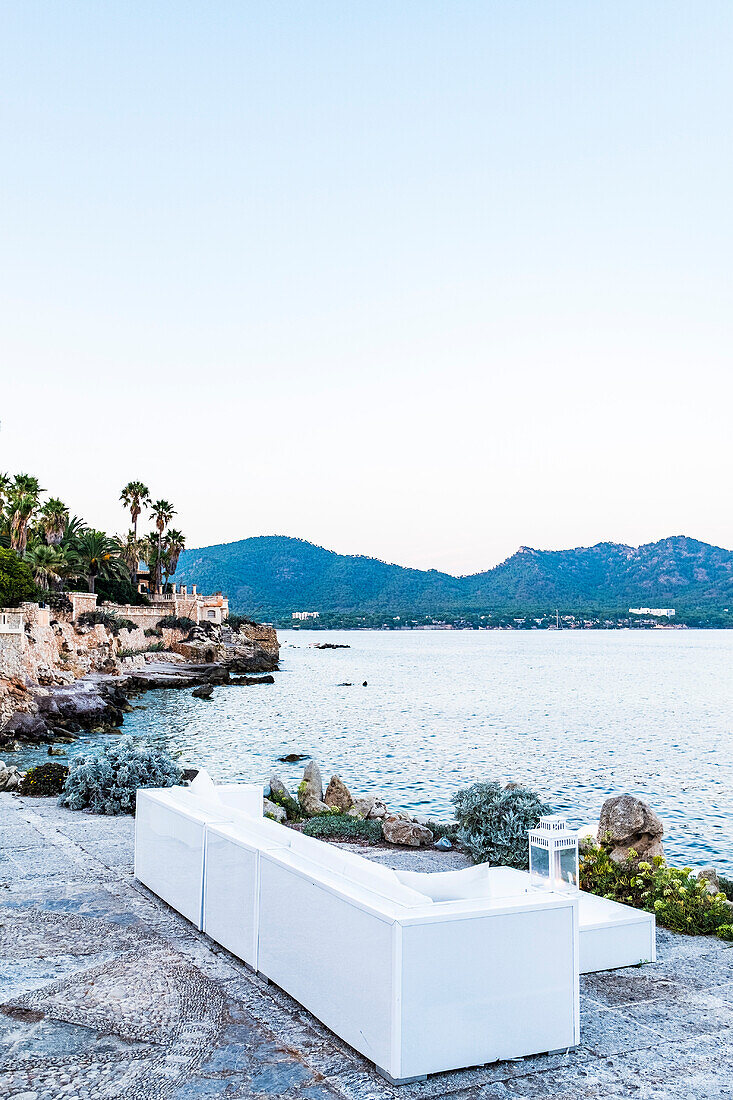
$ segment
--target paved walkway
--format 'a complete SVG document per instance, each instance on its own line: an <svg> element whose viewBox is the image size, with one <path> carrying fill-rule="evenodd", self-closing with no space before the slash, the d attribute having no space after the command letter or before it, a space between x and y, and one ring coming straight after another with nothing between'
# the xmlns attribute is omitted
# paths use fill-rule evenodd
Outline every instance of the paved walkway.
<svg viewBox="0 0 733 1100"><path fill-rule="evenodd" d="M659 961L653 966L590 976L582 980L582 1046L566 1055L542 1056L432 1077L426 1082L393 1089L363 1060L278 989L264 983L137 884L132 877L133 821L58 810L54 802L1 794L0 811L0 1096L17 1100L104 1098L194 1100L281 1097L291 1100L433 1100L506 1100L513 1097L565 1100L635 1097L639 1100L729 1100L733 1095L733 951L717 940L658 934Z"/></svg>

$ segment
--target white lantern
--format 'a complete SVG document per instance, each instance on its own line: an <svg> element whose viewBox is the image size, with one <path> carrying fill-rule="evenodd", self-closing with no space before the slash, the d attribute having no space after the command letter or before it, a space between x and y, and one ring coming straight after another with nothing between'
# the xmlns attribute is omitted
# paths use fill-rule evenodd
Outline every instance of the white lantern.
<svg viewBox="0 0 733 1100"><path fill-rule="evenodd" d="M579 879L579 859L577 834L568 828L566 819L560 815L541 817L537 827L529 832L529 856L531 885L545 889L568 891L578 889Z"/></svg>

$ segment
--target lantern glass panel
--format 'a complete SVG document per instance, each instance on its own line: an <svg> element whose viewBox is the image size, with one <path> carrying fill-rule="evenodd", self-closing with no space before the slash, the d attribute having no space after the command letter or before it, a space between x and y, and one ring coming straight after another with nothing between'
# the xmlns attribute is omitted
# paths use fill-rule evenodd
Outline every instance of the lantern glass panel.
<svg viewBox="0 0 733 1100"><path fill-rule="evenodd" d="M530 868L531 876L535 883L534 884L548 886L550 877L550 865L549 852L547 848L543 846L532 843L530 845Z"/></svg>
<svg viewBox="0 0 733 1100"><path fill-rule="evenodd" d="M562 885L576 887L578 886L578 868L577 847L574 846L562 849L558 853L558 865L559 875Z"/></svg>

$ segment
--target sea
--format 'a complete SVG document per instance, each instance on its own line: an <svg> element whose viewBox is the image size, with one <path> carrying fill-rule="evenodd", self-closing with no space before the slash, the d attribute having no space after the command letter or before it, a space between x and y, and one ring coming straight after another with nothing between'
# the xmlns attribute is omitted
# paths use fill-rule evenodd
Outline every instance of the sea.
<svg viewBox="0 0 733 1100"><path fill-rule="evenodd" d="M294 789L302 776L303 764L283 763L278 758L294 753L315 758L326 780L337 772L355 794L379 794L390 807L450 820L453 793L477 781L517 782L530 786L576 827L597 822L604 799L625 792L645 799L663 820L665 851L670 862L698 867L710 862L733 876L733 631L659 629L562 631L486 630L280 631L281 667L274 685L216 687L211 702L194 699L189 691L153 691L138 699L121 732L163 746L189 764L206 767L216 780L266 782L274 770ZM108 742L113 735L89 735L67 747L70 756ZM48 759L43 749L14 754L14 761L24 766ZM349 648L317 649L325 641Z"/></svg>

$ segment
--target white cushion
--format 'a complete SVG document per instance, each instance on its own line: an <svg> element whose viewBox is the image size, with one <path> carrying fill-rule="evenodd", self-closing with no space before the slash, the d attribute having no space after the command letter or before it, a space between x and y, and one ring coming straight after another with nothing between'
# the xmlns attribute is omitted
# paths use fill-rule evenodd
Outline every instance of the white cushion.
<svg viewBox="0 0 733 1100"><path fill-rule="evenodd" d="M397 871L395 875L399 882L427 896L436 902L474 898L491 897L493 892L490 884L489 865L480 866L453 871L437 872L419 872Z"/></svg>
<svg viewBox="0 0 733 1100"><path fill-rule="evenodd" d="M219 797L217 791L216 786L206 770L201 768L191 782L188 789L190 793L196 797L209 801L219 801Z"/></svg>

